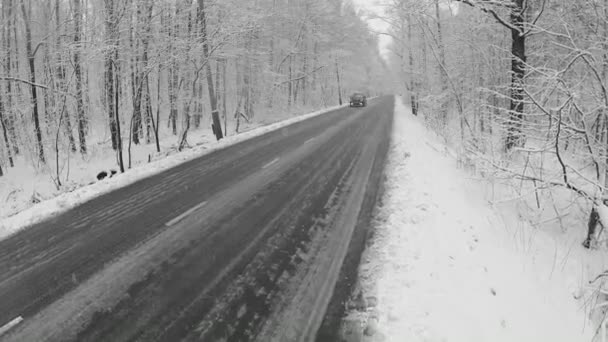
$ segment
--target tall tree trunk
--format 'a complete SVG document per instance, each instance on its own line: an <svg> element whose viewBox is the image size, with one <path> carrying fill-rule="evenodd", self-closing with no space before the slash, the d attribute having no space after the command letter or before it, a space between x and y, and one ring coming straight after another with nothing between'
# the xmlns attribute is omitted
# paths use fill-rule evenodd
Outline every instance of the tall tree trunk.
<svg viewBox="0 0 608 342"><path fill-rule="evenodd" d="M253 100L253 72L252 59L251 59L253 39L251 32L248 37L248 40L246 45L247 53L245 57L244 84L244 91L245 89L244 98L244 113L248 120L252 119L254 117Z"/></svg>
<svg viewBox="0 0 608 342"><path fill-rule="evenodd" d="M177 61L173 61L169 70L168 80L169 102L170 110L168 124L171 128L172 134L177 136L177 118L178 114L177 103L177 96L178 72Z"/></svg>
<svg viewBox="0 0 608 342"><path fill-rule="evenodd" d="M298 97L299 93L298 91L299 85L299 79L289 82L292 84L293 98L293 104L296 105L298 101ZM299 71L295 73L292 73L292 78L297 78L296 75L300 76L299 75ZM298 62L297 56L295 57L294 58L294 66L297 66Z"/></svg>
<svg viewBox="0 0 608 342"><path fill-rule="evenodd" d="M61 49L62 24L60 20L60 0L55 0L55 16L56 32L57 38L55 43L56 49L56 74L58 81L58 87L63 93L67 93L69 91L66 79L66 74L63 56ZM73 153L77 151L74 135L73 136L72 122L70 117L68 108L66 106L63 116L66 124L65 128L69 141L70 148ZM59 110L56 103L55 110ZM63 107L60 111L64 111Z"/></svg>
<svg viewBox="0 0 608 342"><path fill-rule="evenodd" d="M144 108L146 129L146 144L150 143L152 138L154 127L154 119L152 111L150 90L149 83L149 79L147 74L144 79L143 99L142 100L144 104Z"/></svg>
<svg viewBox="0 0 608 342"><path fill-rule="evenodd" d="M429 89L428 71L427 48L427 41L426 39L422 39L421 43L422 47L421 52L422 70L422 81L424 85L425 89ZM422 21L423 25L426 25L426 18L421 18L420 20Z"/></svg>
<svg viewBox="0 0 608 342"><path fill-rule="evenodd" d="M441 20L439 4L439 0L435 0L435 6L437 29L437 42L438 46L439 62L442 64L438 66L440 78L442 97L447 95L447 91L448 83L444 68L446 68L445 51L442 34ZM447 101L442 100L440 106L442 122L443 125L446 125L448 120L447 113Z"/></svg>
<svg viewBox="0 0 608 342"><path fill-rule="evenodd" d="M177 59L174 53L175 45L171 42L169 49L172 54L169 72L168 82L170 111L168 124L170 124L173 135L177 135L177 123L178 111L177 104L179 76L179 67L177 63ZM179 28L178 21L180 10L179 3L178 3L175 10L174 23L171 27L171 41L173 41L177 38Z"/></svg>
<svg viewBox="0 0 608 342"><path fill-rule="evenodd" d="M290 53L289 60L289 64L288 83L288 101L287 103L289 107L291 106L292 102L292 98L293 92L292 87L293 89L293 81L292 83L293 75L293 57Z"/></svg>
<svg viewBox="0 0 608 342"><path fill-rule="evenodd" d="M602 24L603 34L602 51L603 49L602 58L602 67L601 76L604 84L608 84L608 18L608 0L604 0L603 5L603 15L604 19ZM608 121L605 114L608 108L601 109L599 114L604 120L604 122L607 122L605 129L604 135L606 136L606 140L603 143L607 152L608 150ZM608 164L605 163L604 178L604 189L608 184ZM608 153L606 155L606 160L608 163ZM604 99L605 103L608 103L608 99Z"/></svg>
<svg viewBox="0 0 608 342"><path fill-rule="evenodd" d="M146 121L146 143L150 143L151 119L151 111L152 113L150 102L149 81L148 77L149 73L149 67L148 63L149 55L149 44L151 37L151 24L153 8L153 1L148 0L142 4L144 12L142 16L144 21L143 25L144 27L144 33L141 39L142 44L141 68L139 71L139 81L143 83L143 88L141 85L139 88L140 97L143 104ZM138 16L142 11L138 9Z"/></svg>
<svg viewBox="0 0 608 342"><path fill-rule="evenodd" d="M512 77L511 82L511 93L509 117L507 124L507 136L505 146L506 150L510 150L514 147L523 143L522 130L524 107L524 84L526 57L526 51L525 47L526 37L524 34L525 10L523 6L524 0L514 0L513 3L517 6L511 10L511 23L517 29L511 29L512 43L511 51L512 55L511 66Z"/></svg>
<svg viewBox="0 0 608 342"><path fill-rule="evenodd" d="M19 56L21 56L20 48L20 44L18 42L18 33L16 21L17 21L17 16L14 12L11 16L9 13L9 18L13 19L8 21L10 22L12 21L11 25L12 29L12 33L14 37L14 56L13 60L14 64L11 69L17 71L21 70L20 65L20 61ZM17 112L14 112L13 120L11 124L10 131L12 138L13 136L14 142L13 146L15 149L15 155L19 154L19 150L16 148L19 146L19 142L16 127L17 121L22 118L16 118ZM15 86L15 101L13 104L17 102L20 98L19 94L22 94L21 86L18 82ZM19 0L11 0L13 5L8 9L10 9L14 6L18 6L17 1ZM16 7L14 11L19 11Z"/></svg>
<svg viewBox="0 0 608 342"><path fill-rule="evenodd" d="M207 33L206 20L206 14L204 4L204 0L198 0L198 20L200 25L201 37L203 44L203 54L206 64L206 75L212 116L213 124L212 128L217 140L223 139L223 134L218 110L211 70L210 61L209 45Z"/></svg>
<svg viewBox="0 0 608 342"><path fill-rule="evenodd" d="M408 50L408 55L410 75L409 77L410 99L411 110L413 115L417 115L417 109L418 107L416 94L418 89L415 89L414 70L413 46L412 35L412 23L411 17L409 14L407 18L408 26L407 30L408 38L408 42L410 46Z"/></svg>
<svg viewBox="0 0 608 342"><path fill-rule="evenodd" d="M140 32L141 2L137 2L135 18L132 18L129 33L130 46L133 56L131 59L131 86L132 90L133 112L131 131L132 142L137 145L140 143L140 134L142 131L142 115L141 111L142 103L142 89L141 85L143 74L140 63L139 48L139 40L134 36L134 32Z"/></svg>
<svg viewBox="0 0 608 342"><path fill-rule="evenodd" d="M268 64L268 70L274 70L274 55L275 45L274 36L271 36L270 39L269 43ZM266 104L267 108L272 108L273 106L274 94L274 86L270 85L270 91L268 92L266 100L268 100ZM275 81L275 77L274 76L270 76L271 84Z"/></svg>
<svg viewBox="0 0 608 342"><path fill-rule="evenodd" d="M82 31L81 26L82 19L81 0L73 0L74 22L74 72L76 80L75 79L77 118L78 129L79 147L81 154L87 154L86 135L87 119L84 110L83 81L81 60L81 35Z"/></svg>
<svg viewBox="0 0 608 342"><path fill-rule="evenodd" d="M11 150L10 144L8 136L8 131L5 123L4 112L5 110L4 105L1 98L0 99L0 125L2 126L3 136L10 166L14 168L14 163L12 155Z"/></svg>
<svg viewBox="0 0 608 342"><path fill-rule="evenodd" d="M204 115L204 103L205 105L204 96L205 80L201 78L199 81L199 110L198 108L199 116L199 129L202 122ZM217 88L215 92L219 91Z"/></svg>
<svg viewBox="0 0 608 342"><path fill-rule="evenodd" d="M224 118L223 117L224 113L221 109L221 105L220 104L222 103L224 94L220 92L221 86L221 81L222 81L220 76L221 72L221 66L222 62L219 58L215 64L216 68L215 73L215 88L216 100L218 108L218 111L220 111L220 117ZM202 83L200 88L201 92L201 101L202 99ZM199 125L200 123L200 118L199 120Z"/></svg>
<svg viewBox="0 0 608 342"><path fill-rule="evenodd" d="M114 111L115 117L114 121L116 126L116 136L118 151L117 150L118 158L118 162L120 169L121 173L124 173L123 149L122 142L120 123L119 110L119 74L116 70L114 73L115 83L114 92L115 90L114 101ZM118 46L113 59L114 61L118 60ZM116 42L118 45L118 38Z"/></svg>
<svg viewBox="0 0 608 342"><path fill-rule="evenodd" d="M188 135L190 127L191 116L190 114L191 106L195 96L196 92L196 86L197 80L199 76L200 70L198 70L195 74L192 82L190 82L191 76L191 72L185 72L181 79L180 83L186 85L186 87L190 85L189 95L187 87L184 96L186 97L190 95L188 101L184 101L183 106L183 120L181 136L179 140L178 151L181 151L184 147L188 145L187 140ZM186 35L187 39L192 39L192 25L193 27L191 11L187 10L188 15ZM185 55L188 55L189 47L187 47ZM186 7L188 4L188 0L185 0Z"/></svg>
<svg viewBox="0 0 608 342"><path fill-rule="evenodd" d="M52 97L59 89L59 85L57 83L57 79L53 69L50 54L51 53L49 45L45 44L40 46L44 53L42 57L42 75L43 83L50 84L51 92L47 91L43 91L41 95L44 110L44 114L41 120L41 125L46 127L46 136L52 136L52 129L51 124L55 115L51 115L51 112L54 108L56 103L56 99ZM44 31L50 31L50 28L46 27ZM63 117L60 123L63 124ZM51 12L49 8L47 12ZM53 61L54 64L57 61Z"/></svg>
<svg viewBox="0 0 608 342"><path fill-rule="evenodd" d="M222 103L222 113L224 120L224 135L226 136L228 135L227 122L227 108L226 104L227 98L227 90L226 85L227 81L226 77L227 73L227 61L224 57L222 60L222 97L221 95Z"/></svg>
<svg viewBox="0 0 608 342"><path fill-rule="evenodd" d="M597 242L596 230L597 226L600 222L597 206L600 203L594 203L588 219L587 236L583 243L584 247L589 248ZM604 82L608 82L608 21L604 19L602 27L603 40L602 45L603 50L602 57L603 64L601 74L602 79ZM605 108L599 111L598 116L598 121L596 127L602 126L602 132L600 140L608 151L608 123L605 116ZM599 183L604 185L604 189L606 189L606 185L608 185L608 167L604 163L602 175L600 176ZM604 0L603 5L603 15L606 19L608 15L608 0ZM603 198L606 194L606 190L602 192L600 190L598 197ZM604 159L608 162L608 154ZM604 178L602 183L602 177ZM608 99L603 100L608 101Z"/></svg>
<svg viewBox="0 0 608 342"><path fill-rule="evenodd" d="M154 126L154 130L155 140L157 152L160 152L160 147L158 134L160 122L160 111L161 99L160 95L161 79L161 66L162 65L158 64L157 75L157 101L156 120L152 122Z"/></svg>
<svg viewBox="0 0 608 342"><path fill-rule="evenodd" d="M342 93L341 85L340 74L338 58L336 55L335 60L335 68L337 83L338 99L339 105L342 105L343 104Z"/></svg>
<svg viewBox="0 0 608 342"><path fill-rule="evenodd" d="M2 15L2 22L6 23L3 28L3 45L5 53L4 72L6 75L10 75L12 71L12 60L11 35L13 31L14 19L12 15L13 0L3 0ZM15 128L16 122L16 115L13 110L13 88L11 82L7 82L6 94L5 119L4 124L8 132L9 139L12 143L12 146L15 156L19 154L20 151Z"/></svg>
<svg viewBox="0 0 608 342"><path fill-rule="evenodd" d="M305 51L304 52L302 64L303 64L302 71L302 73L304 77L300 80L301 84L301 98L303 106L307 105L307 88L308 78L307 76L309 59L308 61L308 44L306 40L304 46Z"/></svg>
<svg viewBox="0 0 608 342"><path fill-rule="evenodd" d="M316 70L319 64L318 57L318 43L316 39L315 40L313 46L313 64L311 70ZM314 94L317 88L317 74L318 73L314 72L312 74L312 78L310 86L311 87L311 91ZM314 27L313 29L313 36L314 34Z"/></svg>
<svg viewBox="0 0 608 342"><path fill-rule="evenodd" d="M105 82L106 103L111 135L112 147L115 151L119 151L119 143L120 143L118 126L119 124L118 120L117 105L118 99L116 98L118 94L118 84L115 82L116 64L115 54L117 57L118 47L118 42L117 19L114 6L114 0L104 0L106 13L105 23L106 35L106 40L109 46L106 50L105 61Z"/></svg>
<svg viewBox="0 0 608 342"><path fill-rule="evenodd" d="M203 92L204 94L203 87L204 89L203 83L203 79L197 81L196 97L195 108L194 121L194 125L196 129L200 128L201 123L203 114ZM216 76L216 89L219 89L218 85L220 80L219 81L219 76ZM220 71L216 71L216 75L218 75ZM217 67L215 68L219 68L219 64L216 63ZM219 99L219 94L218 97Z"/></svg>
<svg viewBox="0 0 608 342"><path fill-rule="evenodd" d="M39 113L37 93L37 88L34 84L36 84L35 59L35 51L32 51L31 19L31 7L26 10L25 0L21 0L21 7L25 25L26 43L26 53L28 60L30 81L32 84L30 87L31 95L31 100L33 107L32 117L34 122L36 139L38 147L38 154L39 160L43 163L45 163L45 158L44 147L41 128L39 120Z"/></svg>

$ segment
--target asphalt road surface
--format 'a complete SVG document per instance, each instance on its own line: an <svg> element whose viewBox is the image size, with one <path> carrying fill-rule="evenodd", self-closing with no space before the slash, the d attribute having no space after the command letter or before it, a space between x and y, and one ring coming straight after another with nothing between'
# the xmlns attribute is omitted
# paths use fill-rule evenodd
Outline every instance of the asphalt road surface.
<svg viewBox="0 0 608 342"><path fill-rule="evenodd" d="M332 340L356 269L382 179L392 122L393 97L372 99L366 108L344 108L300 122L196 159L93 200L44 222L28 228L0 242L0 327L21 316L24 320L0 337L4 341L310 341Z"/></svg>

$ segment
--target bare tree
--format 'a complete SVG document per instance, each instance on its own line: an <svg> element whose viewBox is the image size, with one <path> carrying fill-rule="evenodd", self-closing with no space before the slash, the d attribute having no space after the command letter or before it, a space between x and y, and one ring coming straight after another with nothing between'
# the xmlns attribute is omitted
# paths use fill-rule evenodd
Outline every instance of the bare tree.
<svg viewBox="0 0 608 342"><path fill-rule="evenodd" d="M207 21L204 0L198 0L198 8L197 15L200 27L200 31L203 48L203 57L205 58L206 68L207 89L208 89L212 117L213 123L212 128L217 140L223 139L223 134L217 106L217 100L214 88L213 80L213 76L211 72L209 46L207 27Z"/></svg>
<svg viewBox="0 0 608 342"><path fill-rule="evenodd" d="M510 150L515 147L523 144L522 127L524 116L525 104L524 97L525 99L524 87L527 57L526 52L526 39L531 31L530 26L534 26L543 13L546 0L542 0L542 8L536 16L531 22L527 22L526 13L527 5L524 7L525 0L508 0L498 1L482 0L478 2L467 0L456 0L473 7L479 8L480 10L489 14L500 24L511 32L511 86L510 88L511 96L509 112L509 118L507 122L507 137L505 143L506 150ZM509 21L500 16L496 10L491 7L506 8L510 11Z"/></svg>
<svg viewBox="0 0 608 342"><path fill-rule="evenodd" d="M82 154L87 154L87 149L86 135L87 119L84 110L83 80L81 60L81 52L82 48L81 38L82 30L81 26L82 19L81 0L73 0L74 43L73 58L74 74L76 79L75 83L76 93L76 106L78 127L79 149Z"/></svg>
<svg viewBox="0 0 608 342"><path fill-rule="evenodd" d="M32 109L32 117L34 124L34 130L36 138L38 150L38 157L41 162L45 164L45 157L41 126L39 118L38 102L37 87L33 84L36 84L36 78L35 57L37 50L41 45L40 42L33 50L32 47L31 18L32 13L31 8L31 2L26 8L25 0L21 0L21 8L25 26L26 52L28 61L29 71L30 89Z"/></svg>
<svg viewBox="0 0 608 342"><path fill-rule="evenodd" d="M10 167L14 167L14 163L13 159L9 140L8 135L8 131L5 122L4 114L5 108L4 104L1 97L0 98L0 124L2 127L2 131L5 145Z"/></svg>
<svg viewBox="0 0 608 342"><path fill-rule="evenodd" d="M446 70L443 66L447 65L446 64L445 55L445 50L442 30L441 21L441 14L439 6L439 0L434 0L435 11L435 15L437 30L436 37L438 53L438 58L439 60L437 64L439 69L440 81L441 89L443 94L447 93L447 86L448 88ZM441 110L442 122L445 125L448 119L447 107L447 103L443 100L440 106Z"/></svg>
<svg viewBox="0 0 608 342"><path fill-rule="evenodd" d="M124 171L124 165L122 155L122 142L120 128L119 108L118 104L119 100L117 60L118 60L119 38L118 24L119 18L114 0L104 0L105 10L105 19L106 39L107 45L105 55L105 69L104 80L106 96L106 103L109 120L110 130L112 143L112 147L117 153L117 160L122 173Z"/></svg>

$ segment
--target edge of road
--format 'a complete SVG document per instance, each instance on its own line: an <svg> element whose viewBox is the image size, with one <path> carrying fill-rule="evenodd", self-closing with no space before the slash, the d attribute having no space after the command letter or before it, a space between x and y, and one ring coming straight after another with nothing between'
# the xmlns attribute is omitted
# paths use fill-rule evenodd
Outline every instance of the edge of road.
<svg viewBox="0 0 608 342"><path fill-rule="evenodd" d="M217 142L197 146L191 149L170 155L147 164L139 165L109 179L104 180L81 186L73 191L64 193L36 204L13 215L0 220L0 241L5 239L23 229L27 227L51 218L74 208L97 197L119 189L141 180L158 174L184 163L217 151L224 149L242 142L277 130L348 106L350 104L346 104L328 107L320 110L286 119L267 125L258 127L240 134L227 137ZM378 97L370 97L370 101Z"/></svg>
<svg viewBox="0 0 608 342"><path fill-rule="evenodd" d="M332 118L331 122L334 122L334 118L339 119L333 124L329 125L327 129L319 136L322 138L316 137L317 141L311 140L313 141L312 145L321 144L319 141L322 140L323 134L330 134L326 131L338 130L339 127L343 127L350 122L354 122L358 118L365 116L366 112L352 111L347 111L339 108L337 112L334 110L335 115L329 114L327 116L316 119L318 121L309 121L310 125L308 124L304 124L304 127L318 126L318 123L329 122L326 119ZM223 152L230 152L231 156L233 151L239 152L239 146L246 146L249 142L247 141L266 142L270 141L264 138L271 138L274 136L282 134L284 130L277 129L279 130L266 130L266 133L262 132L258 135L255 135L252 136L246 139L241 139L245 141L245 145L242 144L238 145L234 148ZM298 120L288 121L290 120L285 120L278 124L283 127L289 127L288 125L294 124L297 122L301 122L307 119L324 113L331 113L332 109L330 108L323 111L312 113L303 117ZM297 149L304 150L306 144L312 139L310 139L301 145L297 145ZM297 153L291 153L285 155L286 157L291 158L297 158ZM197 159L193 162L197 163L201 162L205 163L208 159L204 158L205 159ZM82 311L81 313L69 315L72 317L82 317ZM52 312L65 312L65 307L64 310L59 310L55 309L50 311L52 316ZM368 116L367 123L372 122L369 120L373 120L373 116ZM221 150L223 148L234 145L232 144L228 145L214 150ZM357 221L359 220L358 215L353 216L349 214L349 217L353 218L357 217ZM210 151L203 151L208 153L201 154L201 156L205 156L207 154L212 152ZM234 189L244 189L241 187L230 186ZM166 241L167 236L164 238L157 237L162 241ZM112 283L116 278L114 277L105 277L112 280ZM276 163L274 160L267 164L273 165ZM352 135L352 133L346 131L346 136ZM92 286L86 286L84 287L90 289L95 288ZM133 252L142 252L138 248L137 250L133 250ZM226 156L226 154L221 155L220 153L216 155L220 157L222 156ZM307 138L305 136L301 138L300 142ZM141 262L141 258L134 258L139 262ZM87 302L90 303L99 302L96 300ZM268 172L262 171L261 174L268 174ZM210 208L209 212L217 212ZM257 138L253 140L247 140L253 138L253 136ZM375 162L370 167L374 167L376 163ZM374 104L374 108L380 103ZM83 283L77 287L83 286L85 285ZM367 189L363 190L366 195ZM140 268L138 267L141 272L145 272ZM114 291L114 293L125 292L121 291L118 292ZM318 317L322 319L323 315L321 315ZM363 149L370 149L369 146ZM363 127L368 127L368 125L363 125ZM201 206L207 202L202 202ZM177 219L181 220L181 215ZM198 230L198 228L191 228L195 230ZM43 221L46 222L52 222L52 218L51 221ZM345 131L344 129L340 129L341 131ZM172 173L174 169L170 169ZM255 182L253 183L257 184L260 182ZM106 286L102 286L102 288L106 288ZM373 108L371 112L374 112ZM374 136L378 136L375 133ZM186 163L185 165L191 165ZM334 296L330 295L330 298ZM158 254L157 252L153 254ZM309 154L313 154L312 152ZM169 231L166 232L169 233ZM114 264L114 262L111 263ZM338 276L338 274L335 275ZM272 135L267 135L270 134ZM180 165L182 164L177 164ZM371 168L370 171L371 173ZM367 178L369 177L364 177ZM140 183L135 183L138 184ZM358 189L361 190L363 189ZM171 222L174 220L170 221ZM185 241L188 239L184 240ZM149 253L144 253L147 254ZM144 254L139 254L142 255Z"/></svg>
<svg viewBox="0 0 608 342"><path fill-rule="evenodd" d="M114 176L114 177L84 185L71 192L67 192L43 201L13 215L0 220L0 240L5 239L26 227L53 217L76 207L97 197L124 187L146 178L156 175L179 165L214 152L224 149L242 142L317 116L322 115L347 106L345 105L328 107L317 111L293 117L267 125L258 127L236 135L230 136L210 144L199 145L187 150L170 155L146 164L138 165Z"/></svg>
<svg viewBox="0 0 608 342"><path fill-rule="evenodd" d="M359 271L362 256L375 232L375 226L374 219L377 214L378 208L382 206L383 197L386 189L386 165L390 151L393 138L392 133L394 123L395 109L393 103L388 130L388 138L379 144L375 152L375 156L364 192L364 196L346 252L339 270L339 274L332 290L332 295L328 303L321 323L316 331L315 342L348 340L349 336L343 335L349 306L359 305Z"/></svg>

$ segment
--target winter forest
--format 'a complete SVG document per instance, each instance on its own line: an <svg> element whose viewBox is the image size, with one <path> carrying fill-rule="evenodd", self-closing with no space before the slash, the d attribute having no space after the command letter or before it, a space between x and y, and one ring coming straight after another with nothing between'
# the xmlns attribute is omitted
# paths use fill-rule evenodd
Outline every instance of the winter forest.
<svg viewBox="0 0 608 342"><path fill-rule="evenodd" d="M480 0L440 1L414 1L400 0L390 2L385 20L390 26L389 34L393 39L391 59L393 67L399 64L401 87L407 91L413 114L424 115L428 124L455 147L461 166L477 171L478 175L493 184L503 184L511 188L510 198L524 199L524 212L535 212L537 224L557 224L565 231L575 231L587 247L595 244L602 228L594 229L605 210L608 145L608 124L606 117L608 102L608 1L600 0L578 1L538 0L488 1ZM576 220L564 219L571 212ZM496 201L506 200L497 196Z"/></svg>
<svg viewBox="0 0 608 342"><path fill-rule="evenodd" d="M197 143L203 135L229 136L253 126L344 102L353 90L364 91L372 95L381 92L387 67L378 52L376 39L351 3L338 0L254 0L162 0L3 0L1 4L0 115L2 126L2 143L0 147L0 174L10 178L3 200L20 197L36 202L51 192L66 191L92 178L101 169L122 170ZM29 190L16 185L26 174L46 184ZM13 208L3 216L19 209Z"/></svg>
<svg viewBox="0 0 608 342"><path fill-rule="evenodd" d="M530 208L542 209L549 205L553 220L574 207L586 214L576 224L590 229L585 246L595 243L595 227L603 211L608 169L608 123L605 116L608 104L608 1L507 0L501 1L395 0L376 2L383 11L369 14L348 1L294 0L187 0L165 1L143 0L27 0L2 0L0 99L2 142L0 149L0 176L32 174L53 186L48 192L70 190L100 168L126 169L198 143L201 137L223 138L251 127L327 106L342 104L352 91L366 91L370 96L382 93L402 93L409 100L413 114L424 117L428 125L455 147L459 162L491 182L509 183L516 196L529 199ZM43 189L16 189L2 194L37 202ZM383 22L389 29L381 32L369 26L364 17ZM387 53L378 51L379 36L391 37Z"/></svg>
<svg viewBox="0 0 608 342"><path fill-rule="evenodd" d="M265 185L315 184L314 190L329 197L328 181L351 177L344 163L359 166L343 194L345 212L357 216L364 204L346 205L347 196L369 194L369 224L364 229L386 226L401 234L385 236L390 255L406 264L387 271L388 277L403 276L393 292L407 310L416 298L427 318L430 298L440 298L446 317L469 318L449 311L444 298L467 300L457 309L468 309L467 290L482 304L477 319L494 310L497 331L509 331L495 300L526 306L534 300L566 307L546 306L547 312L580 314L604 331L608 323L608 253L608 85L608 0L12 0L0 0L0 233L74 207L94 198L169 168L192 184L192 174L179 174L176 166L224 148L213 168L225 170L241 162L234 174L224 174L222 190L250 183L261 187L242 198L226 190L225 204L256 202ZM214 205L214 192L203 198L189 199L176 208L173 220ZM273 215L287 215L298 198L314 203L312 193L284 200L279 190L269 205L279 203L283 209L265 208ZM330 112L296 138L288 124ZM346 108L352 93L365 93L372 105L366 108ZM530 283L538 287L513 289L525 282L521 256L532 259ZM464 196L477 191L467 185L459 198L451 191L466 182L475 183L482 206ZM517 305L510 318L522 318L535 333L537 320L529 321ZM312 160L323 167L304 173L298 166ZM251 141L271 131L282 137L260 143ZM410 269L424 253L433 263ZM440 287L427 298L412 290L419 279L421 293ZM491 209L501 219L491 220L477 208ZM445 266L443 282L438 280L434 265ZM518 250L509 254L500 249L512 241ZM480 238L470 222L490 232ZM484 239L493 243L481 254L477 254ZM206 171L211 184L220 171ZM228 235L246 240L235 227ZM391 316L410 322L407 312ZM357 182L373 174L376 183ZM561 325L550 317L549 330ZM388 162L376 156L387 150ZM373 216L386 210L386 218ZM365 232L360 241L367 249ZM478 278L466 276L473 269Z"/></svg>

